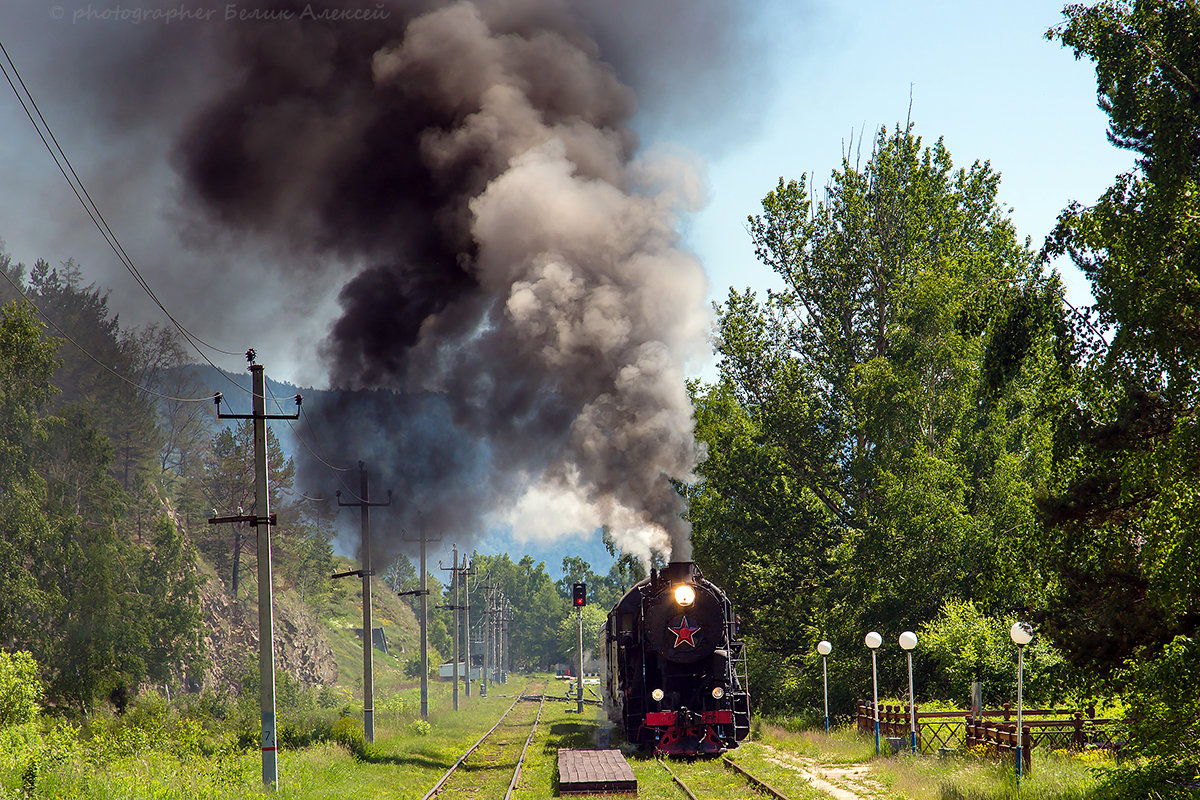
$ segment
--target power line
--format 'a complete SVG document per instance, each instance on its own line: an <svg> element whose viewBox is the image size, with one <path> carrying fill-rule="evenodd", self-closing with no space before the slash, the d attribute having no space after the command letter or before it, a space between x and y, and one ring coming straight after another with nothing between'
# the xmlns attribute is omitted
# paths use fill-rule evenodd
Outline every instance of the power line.
<svg viewBox="0 0 1200 800"><path fill-rule="evenodd" d="M41 140L73 192L96 227L122 264L204 361L216 369L220 370L201 349L201 345L217 352L229 355L239 355L234 352L221 349L204 341L180 323L166 308L153 291L123 247L84 185L61 146L20 74L2 41L0 41L0 51L7 62L8 68L0 60L0 69ZM226 375L225 377L245 392L250 393L249 389L242 387ZM16 88L19 82L21 89Z"/></svg>
<svg viewBox="0 0 1200 800"><path fill-rule="evenodd" d="M102 368L117 378L142 392L164 399L182 402L209 402L212 397L184 398L164 394L148 388L121 374L95 356L71 337L55 321L27 296L22 288L12 279L7 270L0 269L0 273L4 278L32 308L48 322L61 336L73 345L82 353Z"/></svg>
<svg viewBox="0 0 1200 800"><path fill-rule="evenodd" d="M298 497L304 500L315 502L326 502L330 499L326 497L315 497L309 496L302 492L294 488L289 488L279 487L279 491L285 494Z"/></svg>
<svg viewBox="0 0 1200 800"><path fill-rule="evenodd" d="M302 407L302 418L315 440L319 438L305 410ZM337 467L327 463L322 458L322 462L327 464L325 465L338 472L346 472L350 471L351 467Z"/></svg>
<svg viewBox="0 0 1200 800"><path fill-rule="evenodd" d="M0 49L29 100L56 149L87 201L85 209L94 210L102 225L101 232L107 240L111 237L110 245L138 283L184 335L217 352L228 355L240 355L240 353L224 350L208 343L187 329L175 319L160 301L120 243L111 227L88 192L84 184L54 134L35 99L24 82L4 45L0 41ZM51 156L56 155L52 149Z"/></svg>

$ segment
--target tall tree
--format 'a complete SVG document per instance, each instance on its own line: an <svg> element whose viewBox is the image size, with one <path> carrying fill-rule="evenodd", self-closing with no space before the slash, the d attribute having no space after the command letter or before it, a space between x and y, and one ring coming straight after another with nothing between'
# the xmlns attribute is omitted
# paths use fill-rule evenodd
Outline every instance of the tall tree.
<svg viewBox="0 0 1200 800"><path fill-rule="evenodd" d="M32 621L47 610L50 599L35 577L40 543L50 537L53 523L45 513L46 481L35 471L35 452L47 438L43 415L55 392L50 380L57 363L55 342L42 339L40 326L28 304L9 303L0 310L0 532L0 639L12 646L28 644Z"/></svg>
<svg viewBox="0 0 1200 800"><path fill-rule="evenodd" d="M49 415L57 341L44 340L28 306L12 304L0 312L0 498L4 524L0 555L4 565L0 603L0 636L35 653L46 674L47 689L53 701L87 712L98 694L118 686L136 686L148 677L160 678L172 670L194 665L199 655L194 561L169 524L161 521L150 549L137 546L129 536L128 513L131 498L114 478L112 445L83 404L60 405L58 415Z"/></svg>
<svg viewBox="0 0 1200 800"><path fill-rule="evenodd" d="M910 128L878 132L869 161L860 168L846 157L814 207L805 180L780 181L748 224L758 257L781 277L785 287L761 300L753 293L732 290L717 319L720 382L710 387L694 386L698 435L708 444L709 458L698 470L699 482L688 488L697 559L708 572L727 579L764 654L760 663L768 685L780 682L779 658L796 659L796 637L838 637L848 647L874 626L913 627L934 616L947 598L986 599L989 605L1012 607L1035 591L1035 580L1024 567L1021 541L1033 526L1032 488L1045 482L1049 429L1033 413L1061 376L1058 341L1062 331L1055 281L1040 278L1030 248L1017 242L1011 222L996 200L999 177L985 162L956 170L942 141L926 148Z"/></svg>
<svg viewBox="0 0 1200 800"><path fill-rule="evenodd" d="M482 609L482 593L477 590L487 580L500 587L509 599L514 599L512 631L512 660L514 665L521 664L545 670L562 656L557 645L558 627L567 610L567 602L558 592L543 563L526 554L516 563L506 554L494 556L474 556L476 574L471 583L472 617L473 625L479 619L478 615Z"/></svg>
<svg viewBox="0 0 1200 800"><path fill-rule="evenodd" d="M1191 780L1200 769L1200 750L1195 725L1159 726L1156 721L1179 714L1194 720L1199 700L1195 682L1160 680L1200 654L1200 592L1196 591L1200 546L1195 520L1200 513L1200 328L1200 6L1186 0L1108 1L1091 6L1069 5L1063 23L1046 34L1095 62L1099 104L1109 117L1109 140L1138 154L1137 164L1090 206L1072 205L1064 211L1045 248L1046 256L1067 254L1091 280L1100 326L1078 351L1084 379L1079 393L1064 404L1056 433L1054 493L1043 504L1047 526L1043 551L1055 591L1043 623L1076 664L1119 681L1130 678L1134 746L1153 758L1158 786L1175 776Z"/></svg>
<svg viewBox="0 0 1200 800"><path fill-rule="evenodd" d="M139 477L151 472L159 445L159 434L154 407L149 397L120 376L128 379L142 371L135 339L122 333L118 319L108 309L108 295L93 284L84 285L82 269L72 260L65 261L56 269L43 260L38 260L30 272L26 293L58 328L68 332L77 346L64 347L60 352L63 363L53 379L61 391L56 400L56 408L75 406L86 412L112 444L114 453L110 470L126 491L136 490Z"/></svg>
<svg viewBox="0 0 1200 800"><path fill-rule="evenodd" d="M222 429L212 438L211 447L205 455L203 465L203 492L212 507L223 514L252 513L255 495L253 429L251 421L246 420ZM294 528L303 515L293 500L294 463L285 455L274 431L267 427L268 480L272 508L281 526L277 541L280 548L287 548ZM236 597L239 587L243 545L254 533L243 523L231 523L232 534L222 526L211 526L220 530L206 531L197 537L202 551L230 581L231 591ZM316 528L327 533L318 523Z"/></svg>

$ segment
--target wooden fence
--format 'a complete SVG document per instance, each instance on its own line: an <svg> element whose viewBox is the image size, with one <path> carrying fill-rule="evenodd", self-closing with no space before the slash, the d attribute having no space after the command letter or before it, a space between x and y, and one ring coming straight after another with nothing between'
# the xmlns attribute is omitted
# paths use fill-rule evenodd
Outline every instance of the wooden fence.
<svg viewBox="0 0 1200 800"><path fill-rule="evenodd" d="M992 755L1001 756L1014 753L1016 743L1016 709L1005 703L1000 709L983 709L977 717L968 710L935 711L929 712L916 709L918 752L933 753L940 749L956 749L984 745ZM1022 743L1023 757L1028 768L1033 748L1038 747L1044 750L1065 749L1082 749L1090 745L1114 748L1120 744L1115 740L1119 720L1094 717L1094 708L1089 708L1084 712L1073 709L1033 708L1022 711L1026 741ZM909 707L905 705L880 705L879 714L881 736L907 738L911 730ZM874 735L873 703L860 701L857 705L856 726L861 733Z"/></svg>
<svg viewBox="0 0 1200 800"><path fill-rule="evenodd" d="M965 716L965 745L968 750L982 747L987 755L1001 759L1014 760L1018 741L1016 722L1009 723L998 721L989 722L984 719ZM1031 768L1034 743L1031 738L1031 726L1023 723L1021 739L1023 770L1027 772Z"/></svg>

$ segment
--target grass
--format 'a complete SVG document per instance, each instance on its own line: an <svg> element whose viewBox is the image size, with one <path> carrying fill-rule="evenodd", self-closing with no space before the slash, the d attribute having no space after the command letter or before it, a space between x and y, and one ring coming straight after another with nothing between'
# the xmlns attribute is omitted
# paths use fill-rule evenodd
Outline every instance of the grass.
<svg viewBox="0 0 1200 800"><path fill-rule="evenodd" d="M111 747L102 752L92 740L80 739L77 729L51 727L48 733L34 725L0 738L0 797L177 799L261 797L261 757L257 749L234 749L232 736L211 742L198 736L193 746L180 747L175 732L164 730L162 742L146 741L135 748ZM458 757L510 706L517 692L523 691L531 679L514 676L506 685L493 685L488 698L464 698L458 713L450 708L449 685L430 684L430 728L423 736L413 724L414 712L408 703L403 711L381 711L376 714L376 742L369 747L349 747L330 741L279 753L279 798L420 798ZM361 715L349 727L361 733Z"/></svg>
<svg viewBox="0 0 1200 800"><path fill-rule="evenodd" d="M794 730L776 721L762 721L755 739L772 747L814 759L823 765L839 765L863 763L874 757L874 743L872 739L858 736L852 727L835 728L829 735L817 730Z"/></svg>
<svg viewBox="0 0 1200 800"><path fill-rule="evenodd" d="M799 800L829 797L825 793L813 788L795 767L795 762L786 756L792 755L786 750L761 742L747 742L729 756L733 761L787 796Z"/></svg>
<svg viewBox="0 0 1200 800"><path fill-rule="evenodd" d="M451 710L449 686L437 682L430 686L430 726L416 724L416 688L395 693L376 715L377 741L368 747L345 734L361 731L361 707L337 724L338 711L307 710L308 718L335 732L311 745L279 753L279 797L300 800L331 797L420 799L449 766L499 718L520 692L547 684L548 699L516 793L521 800L540 800L557 796L557 750L564 747L594 747L599 727L607 725L599 708L588 705L581 716L559 682L545 676L513 676L506 685L492 685L489 698L461 696L461 711ZM258 748L238 749L232 732L221 736L192 719L166 717L164 722L122 727L94 720L90 733L51 720L0 730L0 797L161 800L188 798L215 800L263 797ZM756 738L731 753L731 758L795 800L814 800L826 796L810 786L800 771L864 768L873 782L864 789L860 778L827 777L832 783L856 789L866 799L895 798L925 800L1085 800L1098 785L1099 754L1035 754L1033 769L1016 792L1011 765L973 757L875 756L873 740L845 727L827 735L766 720L755 725ZM741 778L714 760L670 761L672 768L702 796L727 799L754 796ZM630 754L629 761L638 780L640 800L678 800L685 797L656 759ZM515 756L509 751L491 769L475 768L472 787L503 795ZM505 733L523 744L526 728L522 721ZM523 702L514 713L531 719L537 706Z"/></svg>
<svg viewBox="0 0 1200 800"><path fill-rule="evenodd" d="M968 755L941 758L906 755L879 760L874 771L881 781L900 796L914 800L1006 800L1018 798L1045 800L1084 800L1099 784L1097 762L1085 756L1052 753L1035 755L1032 767L1022 778L1018 793L1012 764Z"/></svg>
<svg viewBox="0 0 1200 800"><path fill-rule="evenodd" d="M404 662L415 654L407 651L418 638L418 621L403 600L384 587L379 587L373 594L373 627L382 627L388 640L390 653L385 654L376 649L373 656L376 693L399 691L412 685L413 680L404 676ZM323 622L327 639L333 651L338 670L338 682L346 686L353 686L358 697L362 695L362 641L354 631L362 625L362 596L359 582L353 581L331 596L323 612ZM347 561L338 568L352 568ZM431 652L431 660L437 660Z"/></svg>
<svg viewBox="0 0 1200 800"><path fill-rule="evenodd" d="M772 764L787 771L788 755L808 760L818 768L860 764L869 767L869 780L876 781L886 796L916 800L1014 800L1019 797L1028 800L1084 800L1099 786L1101 769L1113 764L1097 751L1076 754L1065 751L1036 753L1031 770L1023 777L1018 795L1012 765L989 758L964 754L945 757L904 754L893 756L875 756L873 738L858 735L852 726L836 729L828 736L822 731L794 731L780 724L764 723L759 728L760 744L783 757L756 755L753 745L734 755L752 770L772 782ZM873 793L869 788L858 792L868 796ZM780 785L785 794L792 793Z"/></svg>

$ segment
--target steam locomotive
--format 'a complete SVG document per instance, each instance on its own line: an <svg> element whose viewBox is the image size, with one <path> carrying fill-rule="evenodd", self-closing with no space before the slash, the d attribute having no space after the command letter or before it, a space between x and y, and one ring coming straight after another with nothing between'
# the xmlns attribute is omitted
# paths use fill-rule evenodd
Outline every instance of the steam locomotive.
<svg viewBox="0 0 1200 800"><path fill-rule="evenodd" d="M606 665L606 706L610 720L621 725L627 742L668 755L716 754L735 747L749 734L750 716L743 643L738 640L738 624L727 595L689 562L674 562L631 588L609 613L603 640Z"/></svg>

